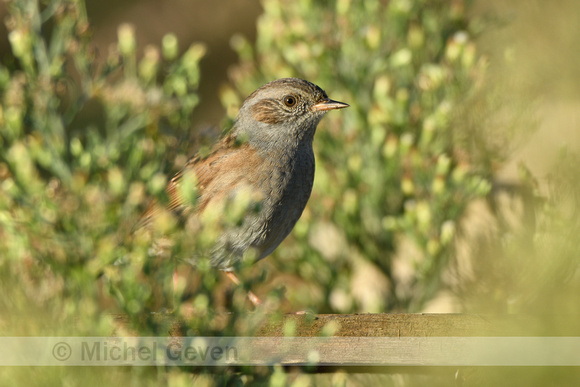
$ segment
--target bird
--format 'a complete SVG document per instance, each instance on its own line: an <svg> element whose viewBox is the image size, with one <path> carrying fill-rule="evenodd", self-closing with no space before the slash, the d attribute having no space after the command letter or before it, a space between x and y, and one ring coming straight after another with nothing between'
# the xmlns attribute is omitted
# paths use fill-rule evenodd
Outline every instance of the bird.
<svg viewBox="0 0 580 387"><path fill-rule="evenodd" d="M350 107L347 103L330 99L325 91L311 82L296 78L282 78L270 82L258 88L243 101L232 128L205 154L194 155L169 182L166 188L169 200L166 209L181 215L200 216L210 208L226 200L236 200L244 191L259 197L260 203L258 209L245 214L237 226L224 230L209 253L210 262L212 266L225 272L236 285L241 284L233 270L234 266L248 256L257 261L269 256L290 233L303 212L311 194L314 179L315 161L313 150L313 138L320 120L328 111ZM187 173L194 173L196 183L194 204L189 203L184 197L181 186ZM141 225L146 224L156 215L156 204L152 204L145 212L140 221ZM248 297L256 306L262 302L250 291Z"/></svg>

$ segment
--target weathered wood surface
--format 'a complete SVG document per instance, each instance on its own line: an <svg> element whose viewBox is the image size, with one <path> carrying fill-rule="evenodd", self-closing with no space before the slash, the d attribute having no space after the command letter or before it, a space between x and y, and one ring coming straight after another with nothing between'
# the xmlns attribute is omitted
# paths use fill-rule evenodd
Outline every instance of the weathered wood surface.
<svg viewBox="0 0 580 387"><path fill-rule="evenodd" d="M292 336L305 337L335 336L340 337L431 337L520 336L544 336L548 337L563 336L580 336L580 315L488 315L466 314L382 313L378 314L323 314L315 315L309 314L299 315L289 314L277 319L265 319L264 324L255 332L254 336L263 337L283 337L288 324L295 325ZM170 314L156 314L156 320L171 328L169 333L173 336L183 336L187 330L187 325ZM114 315L113 317L123 332L127 332L128 319L127 315Z"/></svg>
<svg viewBox="0 0 580 387"><path fill-rule="evenodd" d="M335 325L333 336L370 337L438 337L442 336L451 337L484 336L580 336L580 316L516 315L437 314L393 314L385 313L383 314L359 314L341 315L337 314L309 315L286 315L282 321L266 324L257 332L257 336L282 336L284 327L289 321L294 321L296 325L295 336L302 336L319 337L323 328L329 324Z"/></svg>
<svg viewBox="0 0 580 387"><path fill-rule="evenodd" d="M424 369L434 366L472 366L489 365L493 366L544 365L580 365L580 359L573 356L560 360L553 358L550 351L557 353L561 349L574 353L578 352L569 346L580 345L580 316L547 316L503 315L487 316L464 314L353 314L349 315L288 315L265 322L253 336L228 343L239 346L241 357L227 366L254 366L280 364L286 367L309 366L311 372L329 372L340 369L350 372L393 372L416 373L415 366ZM171 315L157 315L168 326L173 326L171 335L175 337L184 336L188 328L181 323L175 322ZM121 316L116 317L121 326L126 324L126 319ZM538 343L535 338L547 339Z"/></svg>

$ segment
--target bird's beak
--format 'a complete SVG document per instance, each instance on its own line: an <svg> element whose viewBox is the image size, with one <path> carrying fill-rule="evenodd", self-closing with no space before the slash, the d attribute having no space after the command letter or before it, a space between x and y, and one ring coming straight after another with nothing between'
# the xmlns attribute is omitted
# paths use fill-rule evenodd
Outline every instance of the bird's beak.
<svg viewBox="0 0 580 387"><path fill-rule="evenodd" d="M332 110L345 108L350 106L351 105L345 103L328 99L326 100L318 103L312 106L312 110L315 112Z"/></svg>

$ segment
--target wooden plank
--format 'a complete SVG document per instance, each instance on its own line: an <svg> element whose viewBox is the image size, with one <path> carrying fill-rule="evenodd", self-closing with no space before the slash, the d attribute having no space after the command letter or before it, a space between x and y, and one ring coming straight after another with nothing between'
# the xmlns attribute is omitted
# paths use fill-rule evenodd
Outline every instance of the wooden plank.
<svg viewBox="0 0 580 387"><path fill-rule="evenodd" d="M311 315L287 315L280 321L267 323L257 332L257 336L283 336L284 328L288 323L296 325L295 336L320 337L324 327L332 331L332 336L369 337L458 337L481 336L580 336L580 316L516 315L437 314L386 314L361 314L343 315L333 314Z"/></svg>
<svg viewBox="0 0 580 387"><path fill-rule="evenodd" d="M228 341L232 346L239 346L241 358L226 366L230 367L271 365L279 364L289 370L297 366L307 366L309 372L323 373L341 370L351 373L369 372L388 373L421 373L433 366L465 367L486 365L495 366L544 365L580 365L580 355L576 358L569 345L580 346L580 316L512 315L501 315L487 316L468 314L368 314L334 315L290 315L266 317L265 322L252 337L245 337L238 341ZM166 326L171 326L171 335L175 337L185 336L186 324L179 322L170 314L157 314L156 318ZM568 352L559 359L545 354L557 353L561 350ZM126 316L115 316L118 322L126 327ZM218 364L216 371L223 366Z"/></svg>
<svg viewBox="0 0 580 387"><path fill-rule="evenodd" d="M263 337L283 337L290 325L294 327L292 336L305 337L335 336L340 337L443 337L512 336L516 337L529 336L580 336L580 315L487 315L465 314L434 314L382 313L380 314L338 314L300 315L290 314L282 316L282 318L266 316L263 324L256 332L254 336ZM168 333L173 336L184 336L187 331L187 323L177 319L173 314L155 313L155 319L159 324L170 327ZM121 331L127 332L129 318L125 315L117 314L113 316ZM223 319L233 318L230 314Z"/></svg>

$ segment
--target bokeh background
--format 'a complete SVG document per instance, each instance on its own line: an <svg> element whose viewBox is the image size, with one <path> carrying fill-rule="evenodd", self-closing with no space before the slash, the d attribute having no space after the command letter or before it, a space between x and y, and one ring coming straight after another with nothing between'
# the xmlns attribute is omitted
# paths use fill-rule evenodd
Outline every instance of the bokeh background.
<svg viewBox="0 0 580 387"><path fill-rule="evenodd" d="M188 335L250 335L265 320L307 308L314 313L463 312L486 314L543 314L546 334L559 318L576 319L579 301L578 249L578 156L580 112L580 6L574 0L560 1L557 8L541 1L297 1L270 0L178 1L47 1L15 0L0 3L0 93L0 290L0 328L4 336L99 335L124 334L165 335L170 328L151 313L165 311L188 324ZM152 198L165 201L164 184L196 151L211 144L231 123L243 98L265 82L285 76L297 76L321 85L332 98L351 103L350 109L331 113L321 122L315 140L317 167L313 197L291 236L266 261L237 268L245 286L236 288L202 261L195 270L178 262L189 251L206 248L217 230L236 220L227 214L217 217L210 230L193 237L169 214L160 217L150 235L134 235L131 229ZM202 369L192 377L190 370L76 369L27 370L7 369L0 378L38 384L89 381L88 376L117 383L236 385L341 385L450 383L415 375L332 375L286 374L274 367L207 376ZM496 372L492 381L542 385L574 381L550 369L521 373ZM153 259L148 252L151 241L166 234L175 241L168 259ZM253 311L246 298L248 288L267 301L264 310ZM478 372L466 374L465 385L489 383ZM177 264L180 273L178 290L174 292L170 275ZM115 317L121 314L127 322L120 327Z"/></svg>

